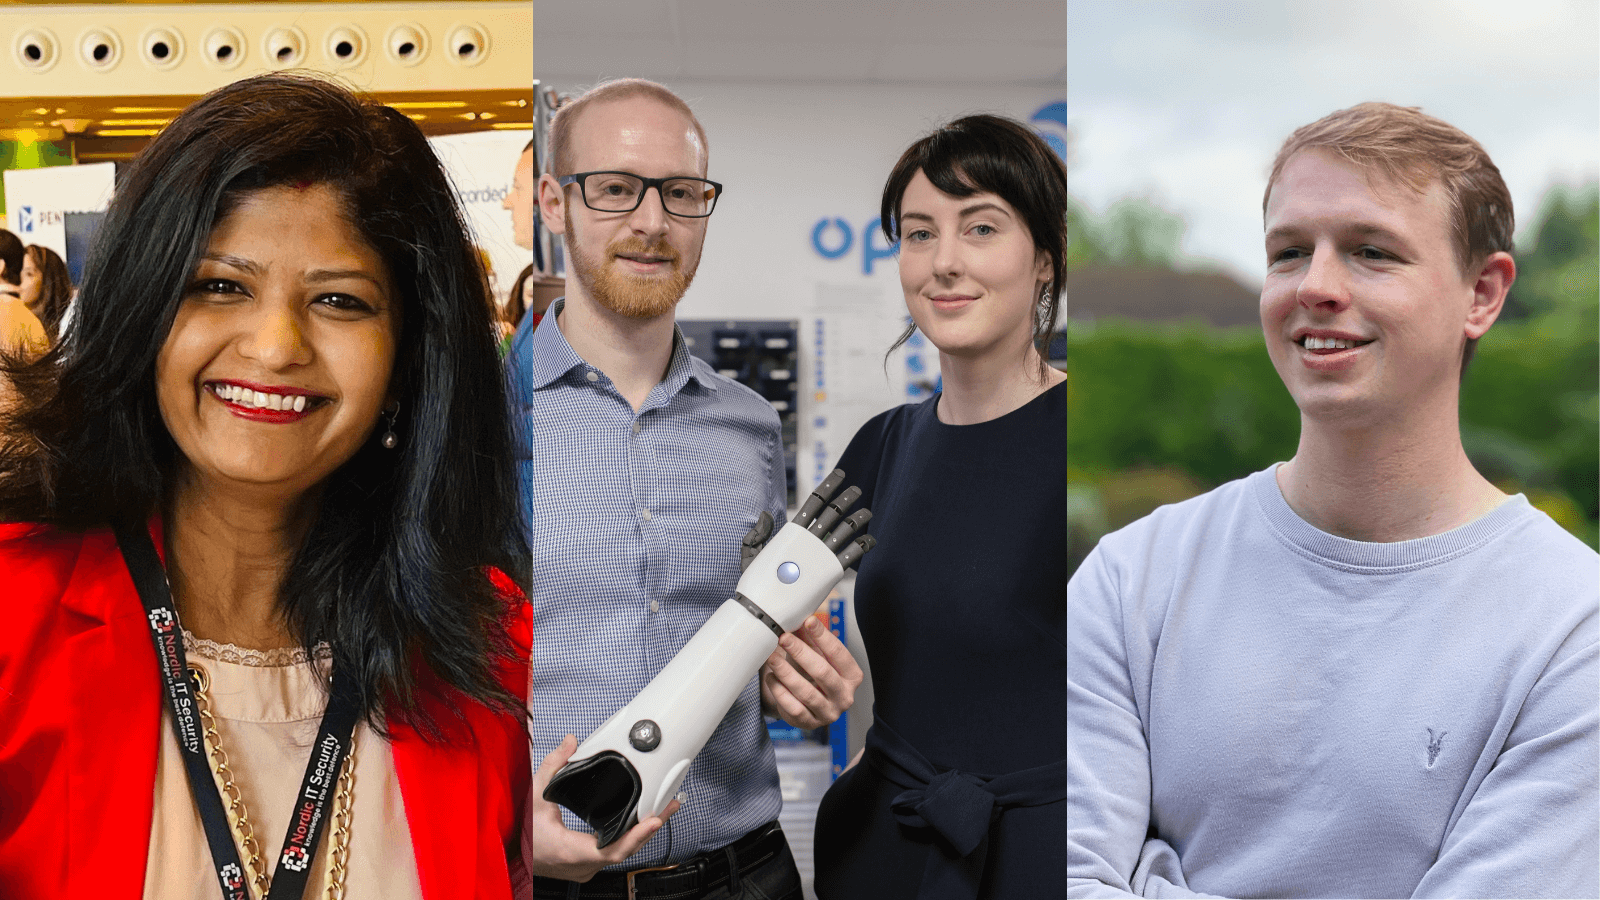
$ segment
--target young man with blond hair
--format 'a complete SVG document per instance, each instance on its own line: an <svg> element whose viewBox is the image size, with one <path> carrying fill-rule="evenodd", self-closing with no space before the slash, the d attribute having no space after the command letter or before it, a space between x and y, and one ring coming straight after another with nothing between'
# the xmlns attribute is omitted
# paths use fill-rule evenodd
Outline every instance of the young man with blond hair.
<svg viewBox="0 0 1600 900"><path fill-rule="evenodd" d="M1600 892L1600 789L1597 783L1597 616L1600 612L1600 557L1519 496L1508 496L1478 473L1462 448L1458 418L1461 375L1475 343L1493 325L1514 278L1512 202L1497 169L1477 141L1416 109L1369 102L1330 115L1291 134L1276 158L1264 200L1267 262L1260 308L1267 353L1301 412L1302 431L1293 459L1159 511L1103 539L1069 583L1068 896L1387 897L1596 897Z"/></svg>
<svg viewBox="0 0 1600 900"><path fill-rule="evenodd" d="M533 652L528 703L536 771L523 834L523 854L536 898L631 897L800 899L800 877L777 819L781 804L775 760L760 711L763 705L805 729L833 721L850 703L863 675L837 637L814 624L783 636L760 679L752 679L689 768L677 801L602 848L573 814L542 798L543 789L584 738L644 688L723 602L735 594L742 539L764 510L782 526L786 502L785 464L777 414L759 395L690 355L673 316L698 267L706 229L721 186L709 179L706 135L686 103L660 84L629 78L603 84L558 109L550 130L550 169L537 180L537 209L546 228L563 240L570 269L564 298L555 301L536 329L519 330L509 357L516 414L524 427L520 453L532 553Z"/></svg>

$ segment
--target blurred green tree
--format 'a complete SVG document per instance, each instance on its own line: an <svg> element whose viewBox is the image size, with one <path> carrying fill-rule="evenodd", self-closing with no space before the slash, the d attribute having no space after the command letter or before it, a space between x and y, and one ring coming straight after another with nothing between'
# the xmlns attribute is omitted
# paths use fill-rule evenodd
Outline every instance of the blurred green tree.
<svg viewBox="0 0 1600 900"><path fill-rule="evenodd" d="M1125 198L1117 201L1097 218L1080 202L1068 196L1068 271L1092 264L1137 267L1173 268L1180 256L1180 244L1186 228L1182 218L1143 198Z"/></svg>
<svg viewBox="0 0 1600 900"><path fill-rule="evenodd" d="M1101 249L1095 244L1091 215L1081 203L1069 195L1067 215L1068 235L1067 270L1071 272L1098 261L1102 257Z"/></svg>
<svg viewBox="0 0 1600 900"><path fill-rule="evenodd" d="M1556 312L1572 317L1568 324L1585 325L1593 332L1596 327L1597 274L1600 270L1600 185L1592 183L1580 187L1554 186L1545 195L1531 227L1525 232L1517 257L1518 276L1502 314L1502 321L1518 321Z"/></svg>
<svg viewBox="0 0 1600 900"><path fill-rule="evenodd" d="M1586 522L1592 544L1600 511L1600 390L1600 190L1594 183L1575 188L1556 185L1546 195L1525 241L1529 250L1517 254L1519 273L1501 319L1482 340L1462 389L1463 440L1476 465L1493 479L1533 490L1553 491L1568 497Z"/></svg>

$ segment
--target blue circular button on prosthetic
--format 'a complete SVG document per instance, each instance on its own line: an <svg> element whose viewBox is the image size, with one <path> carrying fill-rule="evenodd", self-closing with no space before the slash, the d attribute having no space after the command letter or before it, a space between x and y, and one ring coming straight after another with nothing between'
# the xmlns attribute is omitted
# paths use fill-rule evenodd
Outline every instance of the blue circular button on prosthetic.
<svg viewBox="0 0 1600 900"><path fill-rule="evenodd" d="M792 584L796 582L800 576L800 569L797 564L790 562L784 562L778 567L777 574L779 580L785 584Z"/></svg>

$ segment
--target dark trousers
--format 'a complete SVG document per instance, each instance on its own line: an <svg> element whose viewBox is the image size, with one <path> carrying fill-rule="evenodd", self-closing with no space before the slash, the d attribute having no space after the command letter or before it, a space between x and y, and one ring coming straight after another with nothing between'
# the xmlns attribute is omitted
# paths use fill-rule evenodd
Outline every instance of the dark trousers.
<svg viewBox="0 0 1600 900"><path fill-rule="evenodd" d="M666 872L639 873L634 882L636 900L802 900L803 894L798 869L786 840L775 822L758 829L730 845L698 855L676 869ZM584 884L534 877L532 895L535 900L628 900L625 873L603 872ZM737 873L731 880L728 872Z"/></svg>

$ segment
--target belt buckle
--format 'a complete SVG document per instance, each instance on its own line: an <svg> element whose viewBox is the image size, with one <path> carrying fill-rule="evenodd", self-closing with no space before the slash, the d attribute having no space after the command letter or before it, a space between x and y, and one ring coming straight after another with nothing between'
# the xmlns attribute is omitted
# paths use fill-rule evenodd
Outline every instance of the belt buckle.
<svg viewBox="0 0 1600 900"><path fill-rule="evenodd" d="M637 888L635 884L635 877L644 874L675 870L681 868L686 863L679 863L670 865L632 870L625 873L626 896L627 900L637 900Z"/></svg>

